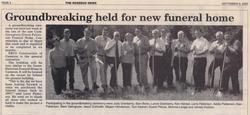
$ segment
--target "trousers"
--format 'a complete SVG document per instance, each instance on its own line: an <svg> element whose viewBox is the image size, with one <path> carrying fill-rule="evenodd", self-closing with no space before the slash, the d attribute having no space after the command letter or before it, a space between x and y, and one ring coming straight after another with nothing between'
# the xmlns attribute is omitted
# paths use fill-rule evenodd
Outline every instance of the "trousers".
<svg viewBox="0 0 250 115"><path fill-rule="evenodd" d="M104 55L98 55L98 59L101 61L98 61L98 64L100 68L99 70L100 78L102 85L102 87L106 87L107 85L107 67L106 56Z"/></svg>
<svg viewBox="0 0 250 115"><path fill-rule="evenodd" d="M132 64L130 63L122 63L123 77L123 86L126 87L131 86L131 82L132 72Z"/></svg>
<svg viewBox="0 0 250 115"><path fill-rule="evenodd" d="M209 85L212 87L214 86L214 79L215 75L214 77L215 72L214 72L217 67L220 67L220 71L222 71L223 62L223 58L214 58L216 59L212 61L209 67L208 74L211 79L211 81Z"/></svg>
<svg viewBox="0 0 250 115"><path fill-rule="evenodd" d="M153 86L158 86L156 87L162 88L163 86L164 79L163 66L162 62L163 58L163 56L151 56L150 59L150 65L149 65L153 76L154 82L153 81Z"/></svg>
<svg viewBox="0 0 250 115"><path fill-rule="evenodd" d="M114 57L110 57L106 56L106 62L109 66L110 64L111 70L110 69L111 73L110 86L110 87L114 88L118 87L117 82L117 75L118 73L117 72L119 65L120 62L119 59L118 59Z"/></svg>
<svg viewBox="0 0 250 115"><path fill-rule="evenodd" d="M139 86L149 87L148 86L148 80L147 76L148 60L148 55L146 54L142 54L144 55L136 55L135 58L135 68L137 76L137 80L139 84Z"/></svg>
<svg viewBox="0 0 250 115"><path fill-rule="evenodd" d="M74 73L75 65L75 61L74 56L68 56L70 57L66 57L66 75L68 71L69 79L69 85L70 89L72 89L75 81L74 78ZM65 80L64 78L64 85L63 89L66 89L67 85L67 76L67 74L65 78L66 78Z"/></svg>
<svg viewBox="0 0 250 115"><path fill-rule="evenodd" d="M64 81L63 80L65 79L66 75L66 69L64 68L54 68L56 69L52 69L51 72L54 85L54 89L56 93L56 94L60 94L61 93L64 86Z"/></svg>
<svg viewBox="0 0 250 115"><path fill-rule="evenodd" d="M174 59L173 67L174 67L176 77L176 81L182 82L185 83L186 81L186 74L188 63L188 58L186 57L181 57L175 56Z"/></svg>
<svg viewBox="0 0 250 115"><path fill-rule="evenodd" d="M88 66L90 69L91 74L92 82L95 83L97 79L97 64L94 58L88 58L90 59L84 58L86 59L81 59L79 65L80 63L80 68L82 76L82 79L85 86L85 88L89 88L88 75Z"/></svg>
<svg viewBox="0 0 250 115"><path fill-rule="evenodd" d="M238 93L240 92L239 87L238 73L239 69L236 68L232 66L233 67L227 67L229 68L225 67L225 70L224 68L223 73L221 85L222 91L226 91L228 90L228 86L230 78L231 78L232 85L233 91L234 93ZM225 66L227 66L226 63Z"/></svg>
<svg viewBox="0 0 250 115"><path fill-rule="evenodd" d="M204 89L205 83L205 77L206 67L207 61L206 57L195 57L194 60L193 71L193 75L194 79L195 87L196 90L200 90Z"/></svg>

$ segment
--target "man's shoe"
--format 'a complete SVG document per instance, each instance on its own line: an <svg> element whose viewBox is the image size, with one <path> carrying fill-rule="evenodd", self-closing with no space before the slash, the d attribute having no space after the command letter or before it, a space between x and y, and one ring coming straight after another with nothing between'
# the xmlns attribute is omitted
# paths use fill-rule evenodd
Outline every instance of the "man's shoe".
<svg viewBox="0 0 250 115"><path fill-rule="evenodd" d="M230 91L229 93L235 96L238 96L240 93L240 91Z"/></svg>
<svg viewBox="0 0 250 115"><path fill-rule="evenodd" d="M89 88L85 87L87 88L84 88L84 92L89 92L90 91Z"/></svg>
<svg viewBox="0 0 250 115"><path fill-rule="evenodd" d="M74 85L70 85L70 90L74 90Z"/></svg>
<svg viewBox="0 0 250 115"><path fill-rule="evenodd" d="M95 83L93 85L93 89L96 90L100 87Z"/></svg>

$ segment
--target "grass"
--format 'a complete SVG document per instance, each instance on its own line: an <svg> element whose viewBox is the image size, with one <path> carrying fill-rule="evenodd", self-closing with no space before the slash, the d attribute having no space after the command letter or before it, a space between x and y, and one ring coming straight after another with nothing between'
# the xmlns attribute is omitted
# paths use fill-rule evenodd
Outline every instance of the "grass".
<svg viewBox="0 0 250 115"><path fill-rule="evenodd" d="M223 97L216 97L214 94L214 89L208 89L199 93L195 94L197 95L192 96L191 93L193 91L193 87L189 87L185 90L168 90L164 91L154 94L155 93L142 94L138 94L135 89L137 84L136 78L136 74L134 69L133 67L132 77L133 91L130 93L124 93L122 90L122 70L121 65L119 66L118 73L118 85L120 86L120 90L118 94L114 95L104 96L106 97L100 96L102 89L100 88L99 87L98 92L87 94L83 92L84 86L82 80L79 66L76 63L75 72L75 90L71 91L67 90L64 94L60 95L55 95L52 77L51 78L51 73L50 68L48 63L48 59L46 59L46 99L51 100L105 100L242 100L242 92L239 96L235 96L228 94L224 94ZM192 63L190 55L189 57L188 67L187 74L187 82L191 83L192 71ZM218 67L215 71L215 87L218 87L219 76L220 76L219 68ZM242 69L241 69L239 73L240 89L242 89L243 78ZM148 79L150 84L152 84L153 80L153 79L150 71L148 67ZM210 65L212 57L208 56L207 71L208 69L209 64ZM98 72L97 85L101 85L99 73ZM90 86L92 85L91 83L90 72L87 72L90 74L88 74ZM110 68L108 68L108 81L110 78ZM46 49L46 53L48 54L48 49ZM206 81L208 77L206 72ZM230 85L230 90L231 88L231 82L229 83Z"/></svg>

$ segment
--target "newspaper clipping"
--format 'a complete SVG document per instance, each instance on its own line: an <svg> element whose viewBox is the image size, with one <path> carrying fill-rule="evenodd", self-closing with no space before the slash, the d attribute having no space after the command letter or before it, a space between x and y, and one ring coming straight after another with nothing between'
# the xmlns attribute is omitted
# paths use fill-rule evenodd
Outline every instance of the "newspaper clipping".
<svg viewBox="0 0 250 115"><path fill-rule="evenodd" d="M115 1L110 0L104 1L51 1L16 1L2 0L1 5L1 18L0 87L0 115L46 115L91 114L95 115L106 114L146 114L198 115L202 114L211 115L249 115L248 74L248 55L249 11L248 1L229 2L209 0L196 2L191 0L180 2L158 0L154 1Z"/></svg>

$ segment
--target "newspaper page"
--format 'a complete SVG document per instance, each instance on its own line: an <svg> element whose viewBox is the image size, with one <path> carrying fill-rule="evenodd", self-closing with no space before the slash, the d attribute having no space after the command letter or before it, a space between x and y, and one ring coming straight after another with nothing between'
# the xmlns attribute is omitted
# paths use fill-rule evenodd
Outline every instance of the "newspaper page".
<svg viewBox="0 0 250 115"><path fill-rule="evenodd" d="M249 29L249 0L232 1L222 0L204 0L200 1L190 0L175 1L171 0L145 0L141 1L127 0L120 1L112 0L57 0L53 1L47 0L1 0L1 23L0 80L0 115L81 115L85 114L96 115L134 114L145 115L151 114L190 115L249 115L249 91L248 67L249 49L248 45Z"/></svg>

